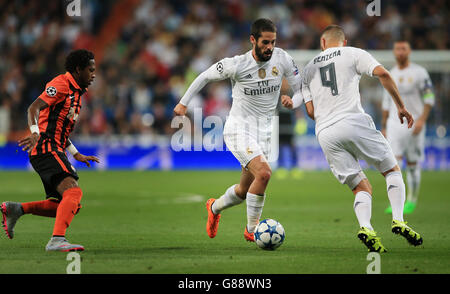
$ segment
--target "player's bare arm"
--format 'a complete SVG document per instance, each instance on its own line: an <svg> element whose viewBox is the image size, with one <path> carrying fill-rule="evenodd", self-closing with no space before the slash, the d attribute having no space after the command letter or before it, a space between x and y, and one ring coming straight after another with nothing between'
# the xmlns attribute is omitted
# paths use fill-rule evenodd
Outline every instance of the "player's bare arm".
<svg viewBox="0 0 450 294"><path fill-rule="evenodd" d="M383 110L382 113L381 130L382 133L385 138L386 136L386 132L387 120L389 116L389 111L387 110Z"/></svg>
<svg viewBox="0 0 450 294"><path fill-rule="evenodd" d="M100 161L98 157L94 156L87 156L82 154L78 151L70 140L69 138L68 141L68 147L65 149L70 152L74 158L75 159L80 162L86 163L85 164L89 167L91 166L90 161L99 163Z"/></svg>
<svg viewBox="0 0 450 294"><path fill-rule="evenodd" d="M289 109L293 109L293 103L290 94L291 91L290 86L286 79L283 79L281 89L281 91L280 91L282 94L280 98L281 100L281 104L285 107Z"/></svg>
<svg viewBox="0 0 450 294"><path fill-rule="evenodd" d="M309 117L313 120L314 120L314 109L313 102L311 101L309 101L305 103L307 113Z"/></svg>
<svg viewBox="0 0 450 294"><path fill-rule="evenodd" d="M422 114L416 121L414 125L413 135L418 135L422 130L424 126L425 125L429 115L432 108L432 105L428 104L424 104L424 109Z"/></svg>
<svg viewBox="0 0 450 294"><path fill-rule="evenodd" d="M300 83L293 83L293 87L291 89L289 82L285 79L283 79L281 90L282 95L281 96L281 105L282 105L288 109L294 109L300 107L302 104L304 100ZM290 94L288 94L288 91L292 93ZM292 94L292 98L291 99L291 94Z"/></svg>
<svg viewBox="0 0 450 294"><path fill-rule="evenodd" d="M412 116L407 109L406 109L402 100L395 82L389 72L383 66L379 65L373 71L373 75L379 78L380 82L384 88L388 91L397 107L398 111L398 116L402 124L403 122L403 118L407 118L408 128L411 128L414 122L414 120Z"/></svg>
<svg viewBox="0 0 450 294"><path fill-rule="evenodd" d="M73 156L76 160L84 163L89 167L91 166L90 161L99 163L101 161L95 156L87 156L82 154L78 152L78 153Z"/></svg>
<svg viewBox="0 0 450 294"><path fill-rule="evenodd" d="M40 111L49 106L46 102L39 98L37 98L29 107L27 111L28 123L30 129L34 126L33 128L37 128L38 124L39 116ZM19 146L21 146L23 151L29 151L35 146L39 139L39 132L33 130L31 135L19 141Z"/></svg>

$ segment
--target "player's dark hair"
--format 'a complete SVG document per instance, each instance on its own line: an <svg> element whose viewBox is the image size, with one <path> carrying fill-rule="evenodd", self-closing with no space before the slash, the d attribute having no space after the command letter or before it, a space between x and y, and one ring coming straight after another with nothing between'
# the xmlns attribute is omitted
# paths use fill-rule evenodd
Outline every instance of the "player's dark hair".
<svg viewBox="0 0 450 294"><path fill-rule="evenodd" d="M260 36L261 36L262 32L271 32L276 33L277 31L275 24L270 20L269 19L261 18L262 19L258 19L252 24L251 29L251 34L257 41Z"/></svg>
<svg viewBox="0 0 450 294"><path fill-rule="evenodd" d="M408 43L411 47L411 44L408 39L404 38L400 38L398 39L397 39L393 42L396 43L404 43L402 42Z"/></svg>
<svg viewBox="0 0 450 294"><path fill-rule="evenodd" d="M345 36L344 31L342 27L338 25L333 24L328 26L323 30L322 35L322 36L327 33L331 33L335 38L344 39L345 39Z"/></svg>
<svg viewBox="0 0 450 294"><path fill-rule="evenodd" d="M83 49L79 49L71 52L69 54L66 58L65 64L65 68L68 72L72 73L75 72L77 67L78 67L82 69L86 68L89 64L90 60L94 59L94 54L91 52L87 50Z"/></svg>

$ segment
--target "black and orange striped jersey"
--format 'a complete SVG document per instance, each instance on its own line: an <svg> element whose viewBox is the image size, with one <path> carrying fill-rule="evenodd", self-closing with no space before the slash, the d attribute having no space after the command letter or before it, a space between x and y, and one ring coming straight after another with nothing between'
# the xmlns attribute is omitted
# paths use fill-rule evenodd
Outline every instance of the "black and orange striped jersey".
<svg viewBox="0 0 450 294"><path fill-rule="evenodd" d="M68 138L73 129L82 105L81 100L81 96L88 90L80 88L69 71L64 74L59 75L46 84L45 89L39 97L48 104L48 107L40 111L38 125L40 133L40 137L37 144L30 152L30 156L45 154L51 152L64 152L66 147L70 144Z"/></svg>

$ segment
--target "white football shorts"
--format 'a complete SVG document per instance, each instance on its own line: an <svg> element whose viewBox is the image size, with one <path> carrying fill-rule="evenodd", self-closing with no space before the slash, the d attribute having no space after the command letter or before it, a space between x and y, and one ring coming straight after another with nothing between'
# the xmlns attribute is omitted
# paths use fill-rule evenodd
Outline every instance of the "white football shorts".
<svg viewBox="0 0 450 294"><path fill-rule="evenodd" d="M414 126L409 130L406 123L402 124L401 123L389 120L388 119L386 127L386 136L395 156L398 157L405 157L408 162L419 162L424 159L425 137L426 130L425 125L422 131L417 135L413 135Z"/></svg>
<svg viewBox="0 0 450 294"><path fill-rule="evenodd" d="M256 157L262 155L264 160L270 162L278 157L278 133L273 131L275 123L278 128L278 122L274 117L266 118L258 118L246 117L246 118L230 116L227 120L224 127L224 140L228 149L240 163L242 167L246 168L249 162Z"/></svg>
<svg viewBox="0 0 450 294"><path fill-rule="evenodd" d="M320 145L325 155L331 170L334 175L342 184L347 184L352 190L366 177L358 161L361 159L366 161L369 165L373 165L376 169L382 173L392 169L397 163L393 153L387 141L381 133L376 128L371 117L364 113L359 114L350 114L345 118L327 127L320 131L317 137Z"/></svg>

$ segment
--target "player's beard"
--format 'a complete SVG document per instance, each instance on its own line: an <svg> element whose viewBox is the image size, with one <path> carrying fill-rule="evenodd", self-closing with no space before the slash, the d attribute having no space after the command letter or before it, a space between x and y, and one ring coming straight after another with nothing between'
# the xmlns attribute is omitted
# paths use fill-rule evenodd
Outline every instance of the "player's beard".
<svg viewBox="0 0 450 294"><path fill-rule="evenodd" d="M399 65L404 66L408 63L408 57L406 56L396 56L396 60Z"/></svg>
<svg viewBox="0 0 450 294"><path fill-rule="evenodd" d="M272 56L273 50L269 50L269 49L264 52L262 50L256 43L255 45L255 53L259 60L265 62L270 60ZM265 55L268 53L270 53L270 55Z"/></svg>

